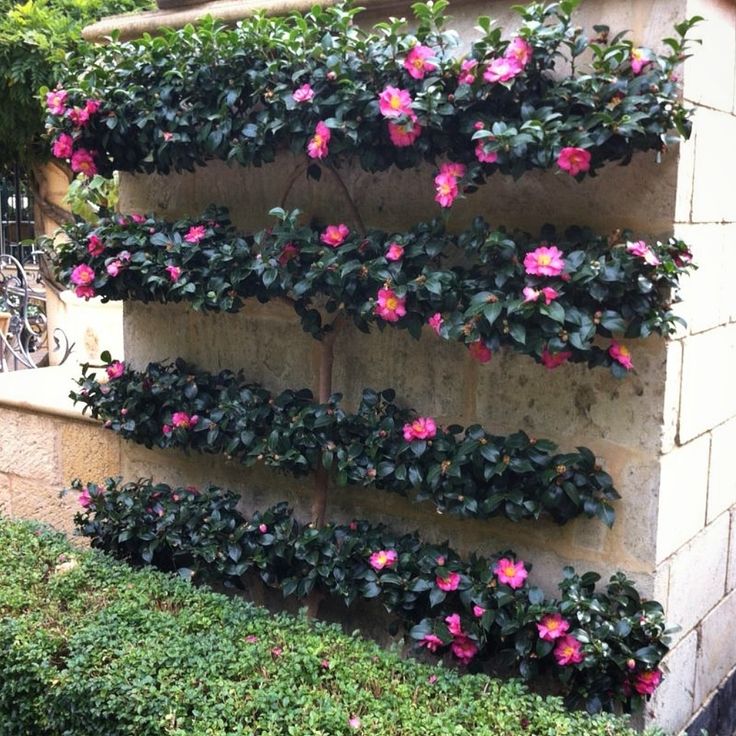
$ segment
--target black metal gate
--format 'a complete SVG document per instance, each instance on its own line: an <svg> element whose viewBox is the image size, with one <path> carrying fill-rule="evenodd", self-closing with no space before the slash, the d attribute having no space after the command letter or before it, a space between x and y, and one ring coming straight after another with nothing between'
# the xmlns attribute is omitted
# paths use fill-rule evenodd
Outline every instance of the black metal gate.
<svg viewBox="0 0 736 736"><path fill-rule="evenodd" d="M24 263L32 258L33 248L32 241L34 237L34 213L33 200L30 187L23 171L18 164L4 169L0 169L0 255L9 255Z"/></svg>

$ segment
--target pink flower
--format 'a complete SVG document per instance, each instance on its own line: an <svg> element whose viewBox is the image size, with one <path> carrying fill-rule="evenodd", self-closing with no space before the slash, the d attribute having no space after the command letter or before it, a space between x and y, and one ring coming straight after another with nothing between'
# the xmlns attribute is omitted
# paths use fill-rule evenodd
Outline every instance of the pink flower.
<svg viewBox="0 0 736 736"><path fill-rule="evenodd" d="M267 524L261 523L258 528L259 528L259 532L262 534L265 534L268 530Z"/></svg>
<svg viewBox="0 0 736 736"><path fill-rule="evenodd" d="M462 663L467 665L475 656L478 650L478 646L468 636L456 637L451 646L451 650L455 657L461 661Z"/></svg>
<svg viewBox="0 0 736 736"><path fill-rule="evenodd" d="M283 654L283 648L278 646L274 646L276 647L271 648L270 652L273 658L273 659L277 659L281 657Z"/></svg>
<svg viewBox="0 0 736 736"><path fill-rule="evenodd" d="M581 643L571 635L564 635L558 642L553 652L558 665L563 666L580 663L584 658L581 648Z"/></svg>
<svg viewBox="0 0 736 736"><path fill-rule="evenodd" d="M75 287L75 295L80 298L87 300L94 297L96 293L94 288L90 286L80 286Z"/></svg>
<svg viewBox="0 0 736 736"><path fill-rule="evenodd" d="M511 80L523 71L523 65L515 58L511 57L493 59L484 71L484 80L490 83L507 82Z"/></svg>
<svg viewBox="0 0 736 736"><path fill-rule="evenodd" d="M314 97L314 91L310 84L306 83L302 85L292 93L292 97L296 103L304 103L312 101Z"/></svg>
<svg viewBox="0 0 736 736"><path fill-rule="evenodd" d="M362 724L361 719L357 716L351 716L348 721L350 728L357 730L361 728Z"/></svg>
<svg viewBox="0 0 736 736"><path fill-rule="evenodd" d="M451 572L445 577L436 576L435 582L437 587L442 591L449 592L457 590L461 580L460 574L456 572Z"/></svg>
<svg viewBox="0 0 736 736"><path fill-rule="evenodd" d="M174 136L173 132L165 131L162 134L162 135L165 141L168 142L172 140Z"/></svg>
<svg viewBox="0 0 736 736"><path fill-rule="evenodd" d="M440 166L439 174L450 176L457 178L462 178L466 173L466 166L463 164L455 162L446 162Z"/></svg>
<svg viewBox="0 0 736 736"><path fill-rule="evenodd" d="M409 91L400 89L389 85L385 87L379 97L379 109L382 115L386 118L390 118L409 117L413 114L411 109L412 99Z"/></svg>
<svg viewBox="0 0 736 736"><path fill-rule="evenodd" d="M75 107L67 112L69 118L76 127L83 127L88 123L90 116L90 112L85 108Z"/></svg>
<svg viewBox="0 0 736 736"><path fill-rule="evenodd" d="M131 214L131 219L132 219L134 223L138 224L142 224L146 221L146 217L138 213L135 213Z"/></svg>
<svg viewBox="0 0 736 736"><path fill-rule="evenodd" d="M437 565L441 567L445 565L446 561L446 557L443 555L439 555L435 560Z"/></svg>
<svg viewBox="0 0 736 736"><path fill-rule="evenodd" d="M283 267L292 259L298 256L299 250L295 244L291 243L286 243L283 247L277 259L278 264Z"/></svg>
<svg viewBox="0 0 736 736"><path fill-rule="evenodd" d="M643 241L638 241L634 243L627 243L626 248L629 253L635 256L642 258L646 264L655 267L660 265L661 261L650 247Z"/></svg>
<svg viewBox="0 0 736 736"><path fill-rule="evenodd" d="M162 433L167 436L171 434L172 430L171 426L165 423L162 427Z"/></svg>
<svg viewBox="0 0 736 736"><path fill-rule="evenodd" d="M85 489L79 494L78 499L79 504L85 509L89 508L92 502L92 499L87 488L83 488Z"/></svg>
<svg viewBox="0 0 736 736"><path fill-rule="evenodd" d="M80 286L88 286L95 280L95 273L93 269L86 264L80 264L73 269L70 278L73 284Z"/></svg>
<svg viewBox="0 0 736 736"><path fill-rule="evenodd" d="M125 370L125 366L124 362L118 361L116 360L106 367L106 373L110 379L118 379L123 375Z"/></svg>
<svg viewBox="0 0 736 736"><path fill-rule="evenodd" d="M427 681L429 685L435 684L438 680L438 676L433 674L428 677Z"/></svg>
<svg viewBox="0 0 736 736"><path fill-rule="evenodd" d="M649 63L649 59L647 57L647 53L644 49L638 48L632 48L630 56L630 63L632 71L636 75L640 74L645 66Z"/></svg>
<svg viewBox="0 0 736 736"><path fill-rule="evenodd" d="M107 265L106 268L107 273L112 277L116 277L119 273L122 267L122 263L118 260L114 260Z"/></svg>
<svg viewBox="0 0 736 736"><path fill-rule="evenodd" d="M462 636L463 634L460 615L456 613L454 614L448 615L445 619L449 632L454 636Z"/></svg>
<svg viewBox="0 0 736 736"><path fill-rule="evenodd" d="M544 348L541 357L541 361L546 368L552 370L566 363L572 356L572 352L566 351L555 353L550 352L548 348Z"/></svg>
<svg viewBox="0 0 736 736"><path fill-rule="evenodd" d="M444 321L441 313L438 312L428 318L428 325L434 330L437 335L440 335L441 328Z"/></svg>
<svg viewBox="0 0 736 736"><path fill-rule="evenodd" d="M88 117L95 114L99 111L101 107L101 102L98 100L90 99L85 102L85 108L84 108L87 113Z"/></svg>
<svg viewBox="0 0 736 736"><path fill-rule="evenodd" d="M625 346L620 344L614 340L609 348L608 352L611 358L628 370L633 370L633 363L630 350Z"/></svg>
<svg viewBox="0 0 736 736"><path fill-rule="evenodd" d="M564 254L555 246L541 246L526 254L524 260L524 266L527 274L541 276L559 276L565 269Z"/></svg>
<svg viewBox="0 0 736 736"><path fill-rule="evenodd" d="M503 56L508 59L514 59L520 64L522 68L526 66L531 59L533 52L531 45L525 40L517 36L512 39L507 48Z"/></svg>
<svg viewBox="0 0 736 736"><path fill-rule="evenodd" d="M398 147L407 147L413 145L420 135L422 130L421 126L417 123L417 117L412 113L407 121L403 123L388 122L388 130L390 139L393 144Z"/></svg>
<svg viewBox="0 0 736 736"><path fill-rule="evenodd" d="M307 147L308 157L316 159L324 159L328 154L328 147L331 137L331 131L323 121L319 121L316 126L315 131L312 137L308 142Z"/></svg>
<svg viewBox="0 0 736 736"><path fill-rule="evenodd" d="M453 176L442 174L438 174L434 180L436 193L434 199L443 207L447 208L451 207L458 195L457 179Z"/></svg>
<svg viewBox="0 0 736 736"><path fill-rule="evenodd" d="M100 238L95 234L89 236L87 243L87 252L94 257L102 255L104 251L104 246Z"/></svg>
<svg viewBox="0 0 736 736"><path fill-rule="evenodd" d="M369 563L373 569L377 571L394 566L398 560L398 553L392 549L390 550L380 550L372 553L369 559Z"/></svg>
<svg viewBox="0 0 736 736"><path fill-rule="evenodd" d="M553 641L560 638L566 634L570 627L569 623L558 613L544 615L536 624L540 639L547 641Z"/></svg>
<svg viewBox="0 0 736 736"><path fill-rule="evenodd" d="M646 671L636 674L633 685L636 692L641 695L652 695L661 682L662 676L661 670Z"/></svg>
<svg viewBox="0 0 736 736"><path fill-rule="evenodd" d="M402 259L404 252L404 247L397 243L393 242L394 243L390 243L385 255L385 258L390 261L397 261Z"/></svg>
<svg viewBox="0 0 736 736"><path fill-rule="evenodd" d="M475 341L468 346L468 350L471 356L478 362L482 364L490 362L492 358L492 352L484 342L480 339Z"/></svg>
<svg viewBox="0 0 736 736"><path fill-rule="evenodd" d="M183 239L188 243L193 244L197 244L201 242L206 236L206 227L203 225L199 225L195 226L191 226Z"/></svg>
<svg viewBox="0 0 736 736"><path fill-rule="evenodd" d="M181 276L182 272L181 267L173 265L168 265L165 270L166 270L169 276L170 280L174 283L178 281Z"/></svg>
<svg viewBox="0 0 736 736"><path fill-rule="evenodd" d="M523 586L528 574L523 561L516 562L508 558L500 558L494 566L493 571L500 583L506 584L513 589L519 589Z"/></svg>
<svg viewBox="0 0 736 736"><path fill-rule="evenodd" d="M478 61L474 59L467 59L462 61L460 73L458 77L458 84L466 84L471 85L475 80L476 69L478 65Z"/></svg>
<svg viewBox="0 0 736 736"><path fill-rule="evenodd" d="M473 608L473 615L478 618L480 618L485 614L486 610L486 609L478 605L474 605Z"/></svg>
<svg viewBox="0 0 736 736"><path fill-rule="evenodd" d="M406 315L405 303L406 303L405 297L400 297L391 289L387 288L383 288L378 291L375 313L384 320L393 323L397 322L400 318Z"/></svg>
<svg viewBox="0 0 736 736"><path fill-rule="evenodd" d="M185 412L174 412L172 416L172 424L174 428L181 429L188 429L195 426L199 422L199 417L196 415L190 415Z"/></svg>
<svg viewBox="0 0 736 736"><path fill-rule="evenodd" d="M436 652L438 648L444 646L443 641L439 637L431 633L429 633L424 635L423 639L419 642L419 646L425 646L428 650L432 652Z"/></svg>
<svg viewBox="0 0 736 736"><path fill-rule="evenodd" d="M530 302L536 302L541 295L544 299L546 304L548 305L560 295L553 287L545 287L540 290L537 290L531 287L526 287L523 289L524 301L525 303Z"/></svg>
<svg viewBox="0 0 736 736"><path fill-rule="evenodd" d="M560 169L568 172L570 175L575 176L579 173L586 172L590 169L591 153L583 148L577 147L563 147L557 157L557 163Z"/></svg>
<svg viewBox="0 0 736 736"><path fill-rule="evenodd" d="M93 177L97 172L97 168L95 164L93 154L89 151L83 148L79 148L71 157L71 168L73 172L83 174L89 178Z"/></svg>
<svg viewBox="0 0 736 736"><path fill-rule="evenodd" d="M334 248L340 246L350 234L349 228L344 224L340 224L338 225L328 225L324 232L321 234L320 239L322 243Z"/></svg>
<svg viewBox="0 0 736 736"><path fill-rule="evenodd" d="M405 441L409 442L415 439L425 440L435 438L437 429L435 420L430 417L417 417L413 422L403 425L403 436Z"/></svg>
<svg viewBox="0 0 736 736"><path fill-rule="evenodd" d="M478 161L482 163L493 163L497 162L498 156L496 150L486 150L486 141L490 141L492 139L486 139L478 142L475 148L475 155Z"/></svg>
<svg viewBox="0 0 736 736"><path fill-rule="evenodd" d="M68 92L64 90L57 90L46 93L46 105L49 112L54 115L63 115L66 111L66 104L68 97Z"/></svg>
<svg viewBox="0 0 736 736"><path fill-rule="evenodd" d="M406 58L403 65L411 77L415 79L423 79L427 73L437 70L437 65L427 60L434 57L435 53L433 49L429 47L421 45L416 45L411 49Z"/></svg>
<svg viewBox="0 0 736 736"><path fill-rule="evenodd" d="M52 152L53 156L60 159L68 159L72 156L73 150L73 139L68 133L62 133L53 141Z"/></svg>

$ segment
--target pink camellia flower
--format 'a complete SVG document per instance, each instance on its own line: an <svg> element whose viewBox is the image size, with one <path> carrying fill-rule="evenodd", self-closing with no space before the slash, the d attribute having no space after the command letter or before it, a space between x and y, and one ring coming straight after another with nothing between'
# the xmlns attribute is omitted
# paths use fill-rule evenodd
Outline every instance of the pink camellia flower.
<svg viewBox="0 0 736 736"><path fill-rule="evenodd" d="M524 260L524 265L526 273L530 275L545 276L559 276L565 269L564 254L555 246L541 246L526 254Z"/></svg>
<svg viewBox="0 0 736 736"><path fill-rule="evenodd" d="M162 427L162 433L167 436L171 434L172 430L171 426L165 423Z"/></svg>
<svg viewBox="0 0 736 736"><path fill-rule="evenodd" d="M449 572L447 576L445 577L436 576L435 582L438 588L443 591L448 592L454 591L458 589L461 579L460 573L455 572Z"/></svg>
<svg viewBox="0 0 736 736"><path fill-rule="evenodd" d="M494 58L485 69L483 76L485 81L492 83L504 83L511 80L523 71L523 65L515 58L511 57Z"/></svg>
<svg viewBox="0 0 736 736"><path fill-rule="evenodd" d="M80 286L88 286L95 280L95 273L93 269L86 264L80 264L73 269L70 278L73 284Z"/></svg>
<svg viewBox="0 0 736 736"><path fill-rule="evenodd" d="M480 618L485 614L486 610L486 609L478 605L474 605L473 608L473 614L476 618Z"/></svg>
<svg viewBox="0 0 736 736"><path fill-rule="evenodd" d="M537 301L540 295L540 292L532 287L524 287L523 292L524 299L524 303L535 302Z"/></svg>
<svg viewBox="0 0 736 736"><path fill-rule="evenodd" d="M465 165L457 162L446 162L440 166L439 174L450 176L457 178L462 178L466 173L467 169Z"/></svg>
<svg viewBox="0 0 736 736"><path fill-rule="evenodd" d="M348 721L348 724L352 729L357 730L362 727L362 723L361 719L357 716L351 716Z"/></svg>
<svg viewBox="0 0 736 736"><path fill-rule="evenodd" d="M95 297L96 293L95 289L93 287L80 285L75 288L75 295L80 298L84 298L86 300Z"/></svg>
<svg viewBox="0 0 736 736"><path fill-rule="evenodd" d="M439 555L435 560L437 565L441 567L445 565L446 561L446 557L443 555Z"/></svg>
<svg viewBox="0 0 736 736"><path fill-rule="evenodd" d="M132 213L131 216L132 221L137 224L142 224L146 221L146 217L139 213Z"/></svg>
<svg viewBox="0 0 736 736"><path fill-rule="evenodd" d="M482 364L490 362L493 355L491 349L481 340L476 340L468 346L468 350L471 356L478 362Z"/></svg>
<svg viewBox="0 0 736 736"><path fill-rule="evenodd" d="M97 168L94 161L94 157L92 153L84 148L80 148L71 156L71 170L76 173L81 173L90 178L96 175L97 171Z"/></svg>
<svg viewBox="0 0 736 736"><path fill-rule="evenodd" d="M87 243L87 252L94 257L100 256L104 251L104 246L100 238L95 233L89 236Z"/></svg>
<svg viewBox="0 0 736 736"><path fill-rule="evenodd" d="M174 283L178 281L181 276L182 272L181 267L173 265L168 265L165 270L166 270L169 276L170 280Z"/></svg>
<svg viewBox="0 0 736 736"><path fill-rule="evenodd" d="M531 59L533 52L531 45L525 40L517 36L512 39L507 48L504 54L504 58L516 60L522 68L526 66Z"/></svg>
<svg viewBox="0 0 736 736"><path fill-rule="evenodd" d="M259 531L261 534L265 534L268 530L268 528L266 524L261 523L259 526Z"/></svg>
<svg viewBox="0 0 736 736"><path fill-rule="evenodd" d="M549 305L553 301L559 297L559 292L555 289L551 287L544 287L539 291L544 298L546 304Z"/></svg>
<svg viewBox="0 0 736 736"><path fill-rule="evenodd" d="M299 250L295 244L291 243L286 243L283 247L277 259L278 264L283 267L291 260L297 257L299 253Z"/></svg>
<svg viewBox="0 0 736 736"><path fill-rule="evenodd" d="M645 671L637 674L634 679L633 686L635 691L640 695L652 695L661 682L662 676L661 670Z"/></svg>
<svg viewBox="0 0 736 736"><path fill-rule="evenodd" d="M331 137L331 131L323 121L319 121L315 128L315 132L308 142L307 147L307 152L309 157L315 159L324 159L329 153L328 147Z"/></svg>
<svg viewBox="0 0 736 736"><path fill-rule="evenodd" d="M85 509L88 509L92 502L92 499L87 488L83 488L85 489L80 493L78 497L78 501L81 507Z"/></svg>
<svg viewBox="0 0 736 736"><path fill-rule="evenodd" d="M459 614L455 613L445 617L445 622L447 625L449 632L454 636L462 636L463 634L462 628L461 619Z"/></svg>
<svg viewBox="0 0 736 736"><path fill-rule="evenodd" d="M419 646L423 646L427 648L430 652L436 652L438 648L444 646L443 641L439 637L431 633L429 633L424 635L423 639L419 642Z"/></svg>
<svg viewBox="0 0 736 736"><path fill-rule="evenodd" d="M412 78L417 79L423 79L427 73L437 70L437 65L428 60L436 56L432 48L422 45L416 45L411 49L403 63L404 67Z"/></svg>
<svg viewBox="0 0 736 736"><path fill-rule="evenodd" d="M191 226L185 235L184 240L188 243L193 244L197 244L201 242L206 236L206 227L203 225L197 225L195 226Z"/></svg>
<svg viewBox="0 0 736 736"><path fill-rule="evenodd" d="M105 369L107 374L110 379L118 379L123 375L125 370L125 363L120 361L116 360L109 365Z"/></svg>
<svg viewBox="0 0 736 736"><path fill-rule="evenodd" d="M416 439L422 440L435 438L437 429L435 420L430 417L418 417L410 423L403 425L403 436L405 441L409 442Z"/></svg>
<svg viewBox="0 0 736 736"><path fill-rule="evenodd" d="M474 658L478 651L478 647L476 643L467 636L461 636L455 638L451 645L451 650L454 656L466 665Z"/></svg>
<svg viewBox="0 0 736 736"><path fill-rule="evenodd" d="M198 423L199 419L197 415L190 415L185 412L180 411L172 413L172 424L174 428L181 429L189 429L193 427Z"/></svg>
<svg viewBox="0 0 736 736"><path fill-rule="evenodd" d="M431 685L437 683L438 679L437 675L432 675L428 676L427 683Z"/></svg>
<svg viewBox="0 0 736 736"><path fill-rule="evenodd" d="M475 80L476 70L478 65L478 61L474 59L467 59L462 61L460 73L458 77L458 84L465 84L472 85Z"/></svg>
<svg viewBox="0 0 736 736"><path fill-rule="evenodd" d="M434 330L437 335L440 335L442 325L444 321L441 313L438 312L428 318L428 325Z"/></svg>
<svg viewBox="0 0 736 736"><path fill-rule="evenodd" d="M459 192L457 184L457 179L453 176L442 174L438 174L434 180L436 193L434 199L443 207L447 208L451 207L457 197Z"/></svg>
<svg viewBox="0 0 736 736"><path fill-rule="evenodd" d="M62 133L53 141L52 152L53 156L60 159L68 159L72 156L73 150L73 139L68 133Z"/></svg>
<svg viewBox="0 0 736 736"><path fill-rule="evenodd" d="M633 255L641 258L649 265L655 267L661 265L661 261L650 247L643 241L638 241L634 243L627 243L626 248L629 253Z"/></svg>
<svg viewBox="0 0 736 736"><path fill-rule="evenodd" d="M89 122L90 114L86 108L74 107L67 112L67 115L72 122L77 127L84 127Z"/></svg>
<svg viewBox="0 0 736 736"><path fill-rule="evenodd" d="M66 111L66 105L68 98L68 92L64 90L56 90L47 93L46 98L46 105L49 112L54 115L63 115Z"/></svg>
<svg viewBox="0 0 736 736"><path fill-rule="evenodd" d="M513 589L519 589L523 586L528 574L523 561L519 560L518 562L508 558L501 558L496 563L493 569L494 573L500 582L507 585Z"/></svg>
<svg viewBox="0 0 736 736"><path fill-rule="evenodd" d="M306 83L295 90L292 94L294 101L298 103L304 103L312 101L314 97L314 91L310 84Z"/></svg>
<svg viewBox="0 0 736 736"><path fill-rule="evenodd" d="M406 315L406 301L405 297L399 297L392 289L386 288L382 288L378 292L375 310L376 315L388 322L395 323L402 317Z"/></svg>
<svg viewBox="0 0 736 736"><path fill-rule="evenodd" d="M112 277L118 276L122 267L122 263L118 260L114 260L108 264L107 263L106 269L107 273Z"/></svg>
<svg viewBox="0 0 736 736"><path fill-rule="evenodd" d="M404 252L404 247L397 243L393 242L390 243L385 255L385 258L390 261L397 261L402 259Z"/></svg>
<svg viewBox="0 0 736 736"><path fill-rule="evenodd" d="M398 560L398 555L396 551L392 549L388 550L380 550L372 553L369 559L369 563L374 570L378 571L386 568L390 568L394 566Z"/></svg>
<svg viewBox="0 0 736 736"><path fill-rule="evenodd" d="M633 363L630 350L625 346L620 344L614 340L609 348L608 352L612 359L628 370L633 370Z"/></svg>
<svg viewBox="0 0 736 736"><path fill-rule="evenodd" d="M389 137L394 146L401 147L407 147L413 145L421 133L422 129L418 123L416 115L412 113L407 121L403 123L388 122L388 127Z"/></svg>
<svg viewBox="0 0 736 736"><path fill-rule="evenodd" d="M693 256L691 252L686 250L678 253L673 257L674 262L678 268L683 268L692 262Z"/></svg>
<svg viewBox="0 0 736 736"><path fill-rule="evenodd" d="M571 635L565 635L559 639L557 644L553 652L558 665L563 666L580 663L584 659L584 655L581 649L581 643Z"/></svg>
<svg viewBox="0 0 736 736"><path fill-rule="evenodd" d="M408 90L403 90L389 85L384 88L379 97L379 109L382 115L386 118L412 117L413 112L411 107L412 103L411 95Z"/></svg>
<svg viewBox="0 0 736 736"><path fill-rule="evenodd" d="M632 48L630 56L630 63L632 71L635 75L639 75L643 69L650 61L647 57L647 53L644 49L638 48Z"/></svg>
<svg viewBox="0 0 736 736"><path fill-rule="evenodd" d="M553 287L545 287L540 290L537 290L531 287L525 287L523 290L524 302L536 302L540 296L544 298L545 303L548 305L560 295Z"/></svg>
<svg viewBox="0 0 736 736"><path fill-rule="evenodd" d="M280 658L283 654L283 648L278 646L274 646L276 647L271 648L270 652L273 658L276 659Z"/></svg>
<svg viewBox="0 0 736 736"><path fill-rule="evenodd" d="M536 624L540 639L547 641L553 641L560 638L566 634L570 627L570 623L558 613L544 615Z"/></svg>
<svg viewBox="0 0 736 736"><path fill-rule="evenodd" d="M88 99L85 104L84 108L88 115L89 116L96 114L101 108L101 101L93 99Z"/></svg>
<svg viewBox="0 0 736 736"><path fill-rule="evenodd" d="M475 147L475 155L478 161L482 163L496 163L498 158L497 152L494 150L487 150L485 142L491 140L486 138L486 141L480 140Z"/></svg>
<svg viewBox="0 0 736 736"><path fill-rule="evenodd" d="M555 353L550 352L548 348L544 348L541 357L541 361L546 368L550 370L557 368L567 362L572 356L572 352L566 351Z"/></svg>
<svg viewBox="0 0 736 736"><path fill-rule="evenodd" d="M590 169L591 153L585 149L578 147L563 147L557 157L557 163L560 169L568 172L571 176L575 176L579 173L586 172Z"/></svg>
<svg viewBox="0 0 736 736"><path fill-rule="evenodd" d="M166 142L167 142L171 141L174 137L173 133L169 131L165 131L161 134Z"/></svg>
<svg viewBox="0 0 736 736"><path fill-rule="evenodd" d="M324 244L334 248L340 246L350 234L349 228L344 224L340 224L336 225L328 225L320 237L320 241Z"/></svg>

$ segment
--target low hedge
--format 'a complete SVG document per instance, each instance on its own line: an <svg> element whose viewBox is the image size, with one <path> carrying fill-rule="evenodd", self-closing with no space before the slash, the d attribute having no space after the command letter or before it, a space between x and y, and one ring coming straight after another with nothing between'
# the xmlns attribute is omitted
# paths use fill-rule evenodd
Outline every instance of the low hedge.
<svg viewBox="0 0 736 736"><path fill-rule="evenodd" d="M354 636L347 636L336 628L270 612L189 585L153 571L135 571L100 554L75 550L61 535L42 527L0 519L0 722L0 736L246 736L334 736L353 734L384 736L563 734L571 736L634 736L635 732L621 719L567 712L559 699L531 695L517 682L499 682L483 676L465 676L400 658Z"/></svg>

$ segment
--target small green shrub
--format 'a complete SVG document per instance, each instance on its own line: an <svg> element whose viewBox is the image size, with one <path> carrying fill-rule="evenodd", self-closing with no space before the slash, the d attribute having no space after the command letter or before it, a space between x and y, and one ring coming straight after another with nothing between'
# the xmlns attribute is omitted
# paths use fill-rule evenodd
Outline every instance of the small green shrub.
<svg viewBox="0 0 736 736"><path fill-rule="evenodd" d="M346 636L335 627L268 612L185 584L153 571L135 571L100 554L74 550L60 535L40 527L0 520L0 736L318 736L361 734L376 736L512 736L516 734L570 736L636 736L623 719L566 712L560 699L530 695L519 682L501 683L482 676L464 676L402 659L354 636Z"/></svg>

